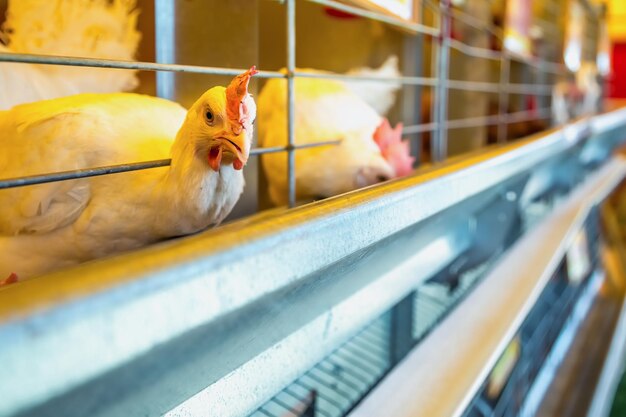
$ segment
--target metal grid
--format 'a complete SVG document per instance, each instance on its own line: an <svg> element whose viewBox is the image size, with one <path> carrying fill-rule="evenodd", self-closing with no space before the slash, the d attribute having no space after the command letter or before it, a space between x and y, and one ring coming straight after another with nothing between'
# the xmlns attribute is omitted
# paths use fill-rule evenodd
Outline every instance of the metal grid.
<svg viewBox="0 0 626 417"><path fill-rule="evenodd" d="M425 26L421 20L416 23L411 23L382 14L347 5L333 0L306 0L320 5L337 9L358 16L377 21L417 34L431 37L433 48L432 73L434 77L409 76L395 77L383 77L312 73L296 70L295 54L296 46L296 0L283 0L286 11L287 49L287 70L285 74L273 71L259 71L258 78L287 78L288 143L285 147L257 148L251 150L251 155L278 152L288 152L288 163L287 167L289 206L293 207L296 203L295 162L295 152L300 149L338 143L330 142L296 145L294 135L294 120L295 98L294 81L295 77L328 78L342 80L387 82L400 83L404 86L421 86L435 88L432 104L432 123L406 125L403 134L414 135L431 132L432 161L445 160L447 153L447 134L450 129L494 125L498 125L498 142L504 142L507 138L507 125L518 122L550 118L550 111L548 107L535 110L507 113L508 95L550 96L552 88L551 84L523 83L510 83L510 67L512 61L517 61L539 72L550 74L566 74L563 64L536 58L529 58L513 54L503 49L499 51L468 45L451 38L452 21L457 21L481 31L487 31L502 41L503 37L501 29L452 7L449 0L442 0L438 5L428 0L424 3L436 16L437 27ZM232 76L241 73L243 69L189 65L36 55L28 54L0 53L0 62L5 62L109 68L193 73ZM153 161L130 162L126 164L45 174L21 178L0 179L0 189L162 167L169 165L170 159ZM499 94L499 110L498 115L449 120L447 116L448 106L448 92L453 89ZM480 82L449 79L450 50L455 50L467 55L500 62L500 82ZM556 15L560 11L559 2L554 2L552 9Z"/></svg>

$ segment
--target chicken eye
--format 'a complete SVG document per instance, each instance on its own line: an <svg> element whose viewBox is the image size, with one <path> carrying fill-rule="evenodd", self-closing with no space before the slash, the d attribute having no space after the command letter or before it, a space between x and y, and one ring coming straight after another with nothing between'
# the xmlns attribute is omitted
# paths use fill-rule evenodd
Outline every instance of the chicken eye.
<svg viewBox="0 0 626 417"><path fill-rule="evenodd" d="M214 116L212 112L211 111L207 111L205 115L208 122L212 123L214 120Z"/></svg>

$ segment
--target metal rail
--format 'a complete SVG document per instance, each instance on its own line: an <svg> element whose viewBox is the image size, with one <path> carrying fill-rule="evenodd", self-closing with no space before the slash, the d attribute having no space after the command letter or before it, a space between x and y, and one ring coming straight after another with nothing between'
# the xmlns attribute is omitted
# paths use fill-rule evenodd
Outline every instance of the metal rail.
<svg viewBox="0 0 626 417"><path fill-rule="evenodd" d="M394 18L383 14L370 11L331 0L308 0L308 1L333 8L338 10L358 16L381 22L386 23L395 27L407 30L411 32L425 34L435 36L433 37L439 36L439 30L431 27L416 23L409 23L403 20Z"/></svg>
<svg viewBox="0 0 626 417"><path fill-rule="evenodd" d="M123 69L153 71L167 71L229 76L236 76L246 71L246 69L225 68L193 65L169 64L146 62L74 57L0 52L0 62L26 63L48 65L57 65L100 68ZM260 70L255 76L261 78L286 78L286 74L280 72Z"/></svg>
<svg viewBox="0 0 626 417"><path fill-rule="evenodd" d="M473 293L420 345L351 413L349 417L380 415L408 416L417 414L432 416L461 416L527 315L552 274L561 262L573 239L583 225L588 213L612 191L626 177L626 160L615 159L586 181L564 205L517 243L504 257Z"/></svg>
<svg viewBox="0 0 626 417"><path fill-rule="evenodd" d="M59 65L102 68L137 70L183 72L212 75L235 76L245 71L245 69L239 69L203 66L130 61L103 59L68 57L15 53L0 53L0 62L25 63L51 65ZM403 76L399 77L387 77L338 74L319 72L310 72L293 69L293 77L329 79L352 81L391 83L399 83L405 85L438 86L441 82L436 78ZM458 80L450 83L449 88L464 89L476 91L497 92L499 83L463 81ZM545 91L550 86L536 86L531 84L516 86L512 83L511 92L519 91L536 94L536 90ZM288 72L260 70L256 77L269 79L274 78L289 78ZM488 49L464 46L473 50L492 51ZM456 47L463 44L457 41L451 41L451 46Z"/></svg>
<svg viewBox="0 0 626 417"><path fill-rule="evenodd" d="M148 169L170 166L172 159L163 159L161 160L149 161L90 168L51 173L6 179L0 179L0 189L4 189L25 186L90 177ZM249 152L252 156L270 153L275 153L287 151L290 147L286 147L276 146L278 147L254 148ZM295 145L290 149L295 150L326 146L335 146L341 142L337 140L305 144Z"/></svg>

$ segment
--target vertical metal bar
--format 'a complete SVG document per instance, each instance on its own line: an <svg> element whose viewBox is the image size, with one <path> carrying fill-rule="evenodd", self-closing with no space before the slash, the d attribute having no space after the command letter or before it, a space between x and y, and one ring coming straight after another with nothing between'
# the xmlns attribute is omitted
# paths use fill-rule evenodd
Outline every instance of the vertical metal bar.
<svg viewBox="0 0 626 417"><path fill-rule="evenodd" d="M447 127L445 123L447 118L448 96L448 85L451 29L450 0L441 0L440 7L440 32L438 54L438 68L437 77L439 81L435 102L437 111L436 118L437 125L435 145L436 149L434 153L435 161L441 161L445 159L447 155Z"/></svg>
<svg viewBox="0 0 626 417"><path fill-rule="evenodd" d="M425 34L419 33L414 36L404 36L404 54L405 58L404 69L404 74L411 76L426 76L423 74L424 68L423 60L424 42ZM403 118L407 123L416 124L421 124L422 106L422 95L424 87L420 85L410 86L402 85L403 101ZM419 166L422 156L422 140L426 133L419 133L414 135L411 141L411 155L415 157L416 162L415 166ZM425 6L423 2L419 2L418 6L419 8L417 19L417 24L422 24Z"/></svg>
<svg viewBox="0 0 626 417"><path fill-rule="evenodd" d="M500 61L499 97L498 128L497 135L498 143L504 143L507 139L507 134L508 126L506 117L508 112L508 100L509 94L507 90L507 85L509 84L510 72L510 58L504 47L503 49Z"/></svg>
<svg viewBox="0 0 626 417"><path fill-rule="evenodd" d="M175 0L155 0L155 50L157 63L162 63L171 64L175 62ZM156 82L157 96L171 100L174 99L174 80L175 72L165 71L158 71L156 75Z"/></svg>
<svg viewBox="0 0 626 417"><path fill-rule="evenodd" d="M296 200L295 167L295 152L294 148L295 140L295 127L294 123L295 111L295 84L294 86L295 58L296 49L295 42L295 0L286 0L287 38L287 127L288 141L287 150L288 158L287 165L288 187L288 201L289 207L294 207Z"/></svg>
<svg viewBox="0 0 626 417"><path fill-rule="evenodd" d="M439 113L438 106L438 101L439 83L436 87L431 87L430 93L431 101L430 105L431 109L431 120L435 127L430 131L430 158L431 162L437 162L437 156L438 124ZM439 64L439 53L438 53L440 46L438 42L436 44L434 36L431 40L431 78L436 78L437 76Z"/></svg>
<svg viewBox="0 0 626 417"><path fill-rule="evenodd" d="M414 305L414 301L416 296L416 292L412 291L392 309L391 322L390 347L389 351L390 357L390 361L393 366L400 362L414 346L413 331Z"/></svg>

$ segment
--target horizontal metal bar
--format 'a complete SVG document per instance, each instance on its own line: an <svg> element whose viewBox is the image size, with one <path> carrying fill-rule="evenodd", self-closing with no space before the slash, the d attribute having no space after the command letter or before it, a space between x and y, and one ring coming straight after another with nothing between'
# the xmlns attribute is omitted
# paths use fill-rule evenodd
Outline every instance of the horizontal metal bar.
<svg viewBox="0 0 626 417"><path fill-rule="evenodd" d="M510 94L545 95L551 95L551 90L552 86L545 85L525 84L502 84L495 82L483 82L459 80L448 80L447 84L449 88L454 89L472 91L479 91L493 93L497 93L501 91L507 92Z"/></svg>
<svg viewBox="0 0 626 417"><path fill-rule="evenodd" d="M10 53L0 53L0 62L26 63L50 65L56 65L89 67L123 69L157 71L164 71L181 72L205 74L231 76L236 76L246 71L246 69L240 69L174 64L167 64L147 62L116 60L45 55ZM265 71L261 70L254 76L261 78L286 78L286 74L274 71Z"/></svg>
<svg viewBox="0 0 626 417"><path fill-rule="evenodd" d="M370 76L356 75L340 74L320 72L311 72L296 70L293 75L297 77L340 80L353 81L369 81L389 83L387 82L411 85L434 86L438 85L438 81L436 78L420 77L390 77Z"/></svg>
<svg viewBox="0 0 626 417"><path fill-rule="evenodd" d="M70 180L82 178L126 172L170 166L171 160L169 159L161 160L124 164L93 168L68 171L23 177L10 179L0 180L0 189L4 189L30 185L40 184L52 182Z"/></svg>
<svg viewBox="0 0 626 417"><path fill-rule="evenodd" d="M471 46L454 39L449 39L450 47L455 50L467 55L479 58L491 59L496 61L502 59L502 52L486 48Z"/></svg>
<svg viewBox="0 0 626 417"><path fill-rule="evenodd" d="M276 147L256 148L255 148L250 151L250 155L252 156L270 153L286 152L287 148L286 146L274 146Z"/></svg>
<svg viewBox="0 0 626 417"><path fill-rule="evenodd" d="M91 390L88 403L114 407L119 415L160 415L175 407L170 414L189 415L205 412L208 403L216 415L242 415L260 405L287 384L386 309L443 261L448 262L464 241L461 236L443 234L436 227L449 227L451 222L423 222L437 215L453 215L456 203L471 204L469 200L570 150L585 137L586 120L568 125L567 141L564 129L551 130L502 147L488 148L414 175L286 211L264 213L193 236L156 245L129 254L96 261L0 289L0 361L2 365L0 415L13 414L78 388ZM596 116L600 133L611 126L625 125L626 109ZM100 397L111 393L102 386L119 388L125 393L112 403ZM66 415L87 415L76 401L69 401ZM459 224L467 224L467 212L458 207ZM46 367L31 358L47 357ZM339 235L349 235L351 239L335 239ZM385 239L394 235L393 243Z"/></svg>
<svg viewBox="0 0 626 417"><path fill-rule="evenodd" d="M581 228L593 207L604 199L626 176L626 161L617 158L589 177L554 213L520 239L502 258L472 293L415 349L373 391L348 417L356 417L378 415L408 416L417 415L456 417L461 416L482 385L500 356L535 303L553 273L559 266L570 244ZM432 375L438 376L434 381Z"/></svg>
<svg viewBox="0 0 626 417"><path fill-rule="evenodd" d="M542 95L551 95L553 87L552 85L523 84L510 83L504 85L504 90L512 94Z"/></svg>
<svg viewBox="0 0 626 417"><path fill-rule="evenodd" d="M500 115L494 115L490 116L481 116L469 118L450 120L443 124L449 129L452 129L497 124L500 119ZM551 112L549 107L544 109L516 112L503 115L504 121L506 123L518 122L527 120L542 119L550 116ZM430 132L436 129L437 123L426 123L424 124L408 125L403 128L403 135L412 135L426 132Z"/></svg>
<svg viewBox="0 0 626 417"><path fill-rule="evenodd" d="M479 126L497 124L500 119L500 115L491 115L489 116L480 116L460 119L452 120L447 121L445 124L447 128L452 129L472 127Z"/></svg>
<svg viewBox="0 0 626 417"><path fill-rule="evenodd" d="M258 148L253 148L250 152L251 156L273 153L285 152L289 150L291 146L287 145L287 146L266 147ZM335 146L340 144L342 140L332 140L330 141L324 141L311 143L301 144L296 144L291 147L296 150L318 147L329 146Z"/></svg>
<svg viewBox="0 0 626 417"><path fill-rule="evenodd" d="M446 83L449 89L453 89L473 91L478 91L496 93L500 91L500 83L480 82L474 81L452 80L448 80Z"/></svg>
<svg viewBox="0 0 626 417"><path fill-rule="evenodd" d="M217 75L234 76L242 73L246 69L237 69L174 64L166 64L146 62L100 59L54 56L28 54L0 53L0 62L26 63L52 65L80 66L86 67L163 71L182 72ZM353 75L317 72L295 71L293 76L298 77L370 82L398 83L408 85L436 86L440 83L436 78L420 77L388 77ZM450 88L497 92L497 83L490 83L452 80L448 83ZM262 78L287 78L285 73L274 71L262 71L255 76ZM469 48L476 53L487 53L488 49L471 47L453 40L453 47Z"/></svg>
<svg viewBox="0 0 626 417"><path fill-rule="evenodd" d="M297 144L293 145L293 148L297 150L300 149L304 149L316 147L328 146L332 146L337 145L341 143L341 140L333 140L329 141L325 141L312 143L302 144ZM264 148L260 148L258 149L262 149Z"/></svg>
<svg viewBox="0 0 626 417"><path fill-rule="evenodd" d="M510 59L515 61L529 65L540 70L544 72L552 73L558 75L569 73L567 69L563 64L556 62L552 62L544 60L534 57L528 57L506 50L505 52Z"/></svg>
<svg viewBox="0 0 626 417"><path fill-rule="evenodd" d="M406 21L386 15L357 7L348 5L332 0L308 0L308 1L329 7L358 16L367 18L371 20L379 21L403 29L413 32L435 36L439 36L439 29L415 23L410 23Z"/></svg>
<svg viewBox="0 0 626 417"><path fill-rule="evenodd" d="M425 132L429 132L435 130L437 127L437 123L428 123L424 124L420 124L404 126L403 129L403 134L408 135L421 133Z"/></svg>
<svg viewBox="0 0 626 417"><path fill-rule="evenodd" d="M170 166L171 159L160 160L123 164L67 171L7 179L0 179L0 189L5 189L68 180L127 172ZM287 151L288 147L269 147L267 148L255 148L250 151L250 155L259 155L263 154L283 152ZM294 145L295 150L317 147L338 145L340 140Z"/></svg>

